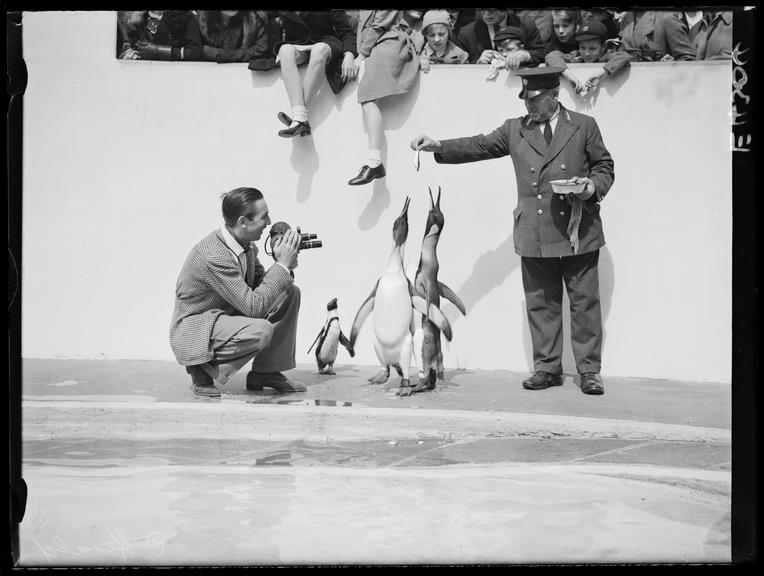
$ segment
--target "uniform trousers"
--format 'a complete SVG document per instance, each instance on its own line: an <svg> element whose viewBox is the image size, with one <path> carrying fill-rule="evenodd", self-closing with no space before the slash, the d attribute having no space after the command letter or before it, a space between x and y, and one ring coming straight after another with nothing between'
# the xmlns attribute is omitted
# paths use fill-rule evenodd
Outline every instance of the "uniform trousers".
<svg viewBox="0 0 764 576"><path fill-rule="evenodd" d="M526 299L526 306L533 348L534 370L562 374L563 326L562 312L563 284L566 288L570 305L571 342L577 370L579 374L590 372L599 373L601 366L602 328L598 272L599 249L585 254L562 257L521 257L522 280Z"/></svg>
<svg viewBox="0 0 764 576"><path fill-rule="evenodd" d="M213 360L200 366L220 385L225 385L229 378L233 375L253 358L252 371L261 373L286 371L296 367L295 357L297 324L301 295L299 288L293 285L279 296L264 319L225 315L219 316L213 326L211 342L214 353Z"/></svg>

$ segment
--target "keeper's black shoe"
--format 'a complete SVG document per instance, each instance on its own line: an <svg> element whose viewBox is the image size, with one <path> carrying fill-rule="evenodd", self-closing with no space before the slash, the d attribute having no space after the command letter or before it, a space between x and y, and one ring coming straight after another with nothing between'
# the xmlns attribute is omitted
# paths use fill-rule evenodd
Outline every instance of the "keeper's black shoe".
<svg viewBox="0 0 764 576"><path fill-rule="evenodd" d="M523 388L530 390L542 390L554 386L558 386L562 385L562 379L561 375L551 373L542 371L538 371L531 377L523 381Z"/></svg>

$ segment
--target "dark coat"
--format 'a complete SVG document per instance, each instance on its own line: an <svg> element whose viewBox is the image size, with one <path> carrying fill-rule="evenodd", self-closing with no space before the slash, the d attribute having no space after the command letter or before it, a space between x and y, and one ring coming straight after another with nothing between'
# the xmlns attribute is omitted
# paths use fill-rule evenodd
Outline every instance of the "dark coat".
<svg viewBox="0 0 764 576"><path fill-rule="evenodd" d="M469 53L469 63L476 63L483 51L495 49L491 41L487 25L482 19L466 25L460 29L455 42L458 46ZM543 62L546 54L545 46L534 22L511 13L507 14L506 26L514 26L522 29L526 38L525 47L531 57L531 61L524 65L528 66L535 66Z"/></svg>
<svg viewBox="0 0 764 576"><path fill-rule="evenodd" d="M152 33L146 27L148 12L144 11L142 19L138 25L132 25L129 21L130 11L118 12L117 47L117 55L120 59L125 51L140 42L146 42L163 46L172 46L171 55L173 60L203 60L201 33L196 18L189 11L179 10L167 10L164 14L157 27L156 31Z"/></svg>
<svg viewBox="0 0 764 576"><path fill-rule="evenodd" d="M264 12L249 10L240 12L224 24L218 11L200 10L199 15L199 25L202 35L207 59L220 63L235 62L246 62L264 55L268 53L269 44L268 40L267 17Z"/></svg>
<svg viewBox="0 0 764 576"><path fill-rule="evenodd" d="M275 57L282 44L308 45L320 42L326 43L331 48L331 56L326 65L326 76L332 89L335 94L341 91L345 84L341 77L341 66L344 55L347 51L356 56L356 32L351 25L350 20L344 10L306 11L299 15L294 11L279 11L283 28L283 39L274 46L273 53Z"/></svg>
<svg viewBox="0 0 764 576"><path fill-rule="evenodd" d="M596 194L583 203L582 217L579 228L579 254L596 250L605 244L600 215L600 202L608 192L614 180L614 161L605 147L595 118L561 108L552 142L547 145L540 128L527 125L527 117L506 120L503 125L487 135L441 140L442 152L434 155L438 163L465 163L510 155L514 165L517 184L518 204L513 213L514 227L513 236L516 254L526 257L553 257L572 256L573 252L567 232L570 215L570 205L566 199L552 191L550 180L570 178L574 176L589 177L594 183Z"/></svg>

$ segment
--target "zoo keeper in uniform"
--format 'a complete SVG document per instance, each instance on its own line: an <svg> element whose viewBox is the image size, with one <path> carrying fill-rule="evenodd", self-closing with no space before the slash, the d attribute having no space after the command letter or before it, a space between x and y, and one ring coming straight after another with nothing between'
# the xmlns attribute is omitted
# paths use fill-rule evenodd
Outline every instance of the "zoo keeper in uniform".
<svg viewBox="0 0 764 576"><path fill-rule="evenodd" d="M596 121L592 117L568 110L558 103L560 67L543 67L517 70L523 85L519 96L524 102L528 113L525 117L508 119L491 134L441 140L422 135L411 141L411 149L433 151L437 163L466 163L510 155L514 164L518 194L518 206L513 210L515 252L521 257L522 278L533 348L534 374L523 382L523 387L532 391L562 385L562 305L564 284L570 301L572 347L583 394L604 394L604 384L600 375L601 364L602 330L598 270L599 249L605 244L599 207L614 182L614 162L605 146ZM554 193L550 181L562 179L584 184L578 192L565 195Z"/></svg>

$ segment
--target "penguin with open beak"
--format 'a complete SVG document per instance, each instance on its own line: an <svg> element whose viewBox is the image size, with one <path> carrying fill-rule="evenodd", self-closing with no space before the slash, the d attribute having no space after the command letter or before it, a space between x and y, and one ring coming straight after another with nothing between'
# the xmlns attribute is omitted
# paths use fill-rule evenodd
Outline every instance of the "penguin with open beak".
<svg viewBox="0 0 764 576"><path fill-rule="evenodd" d="M354 357L354 352L349 341L343 333L340 327L338 314L337 299L333 298L327 303L327 319L325 324L322 328L307 353L316 345L315 355L319 374L336 374L333 370L333 365L337 357L338 347L340 343L347 349L351 357Z"/></svg>
<svg viewBox="0 0 764 576"><path fill-rule="evenodd" d="M428 316L450 341L451 329L447 319L434 304L428 305L424 297L415 293L414 287L404 273L403 256L408 233L408 209L410 200L407 196L402 212L395 221L393 227L393 247L389 257L386 270L378 280L373 290L358 310L351 329L350 346L353 351L360 330L367 317L373 312L373 344L382 368L379 373L368 380L373 384L384 384L389 378L391 366L395 368L401 378L398 395L407 396L411 387L409 375L412 350L412 337L415 331L414 310Z"/></svg>
<svg viewBox="0 0 764 576"><path fill-rule="evenodd" d="M428 310L432 306L439 308L441 296L454 304L462 314L466 316L466 310L462 301L452 289L438 280L439 264L437 253L437 247L444 225L444 217L440 207L441 191L439 186L437 200L433 200L432 190L428 188L430 197L430 210L428 214L422 246L419 264L414 281L414 292L426 300ZM435 389L437 379L442 381L445 377L439 327L427 314L421 317L421 322L414 333L414 353L417 363L420 367L418 384L409 390L412 393Z"/></svg>

